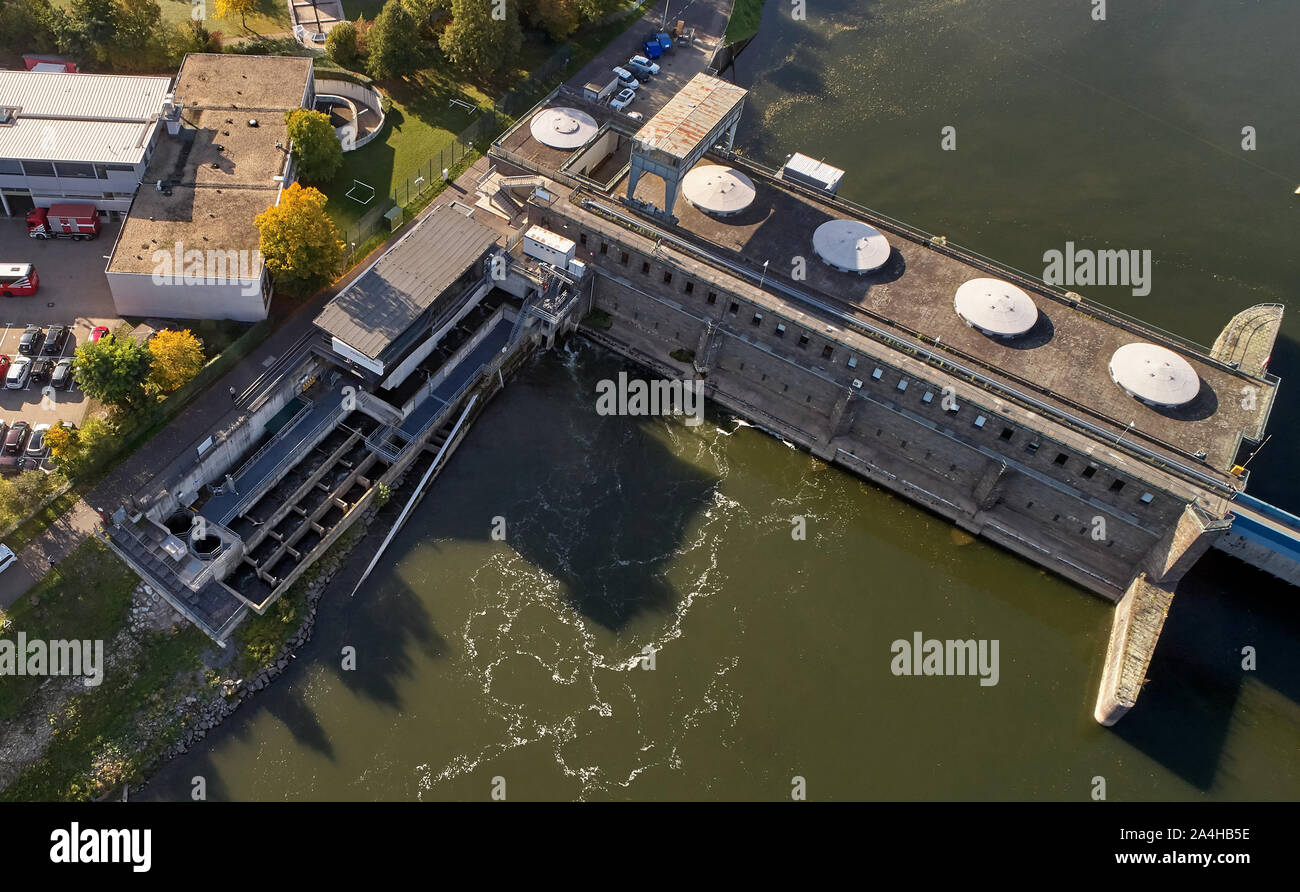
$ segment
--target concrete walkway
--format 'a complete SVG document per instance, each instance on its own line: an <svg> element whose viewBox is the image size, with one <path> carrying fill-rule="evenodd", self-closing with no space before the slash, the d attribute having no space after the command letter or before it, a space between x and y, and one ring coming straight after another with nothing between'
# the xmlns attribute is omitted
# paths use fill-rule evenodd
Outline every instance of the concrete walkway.
<svg viewBox="0 0 1300 892"><path fill-rule="evenodd" d="M0 609L8 608L51 570L51 561L60 562L75 548L91 535L99 522L99 517L84 500L79 500L70 510L61 516L39 537L31 542L18 554L16 562L0 575Z"/></svg>

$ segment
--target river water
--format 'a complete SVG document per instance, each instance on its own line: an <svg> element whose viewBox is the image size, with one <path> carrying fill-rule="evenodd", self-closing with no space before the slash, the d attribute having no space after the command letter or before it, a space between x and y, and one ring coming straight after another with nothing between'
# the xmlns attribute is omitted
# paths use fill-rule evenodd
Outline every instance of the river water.
<svg viewBox="0 0 1300 892"><path fill-rule="evenodd" d="M193 751L165 767L148 787L147 798L188 798L192 777L204 776L211 799L484 799L502 788L509 799L788 798L796 776L814 799L1086 799L1101 776L1110 800L1300 798L1300 612L1294 590L1212 552L1181 587L1138 707L1113 730L1095 725L1091 714L1113 608L1105 602L728 416L711 413L700 427L675 419L601 418L594 413L595 383L625 368L619 358L579 342L531 361L487 409L368 582L349 599L359 568L350 566L324 596L314 636L292 668ZM1287 298L1294 281L1300 120L1294 114L1294 53L1281 36L1300 32L1300 5L1240 0L1111 3L1107 22L1092 22L1083 0L884 0L878 3L816 0L799 22L777 1L766 6L761 35L740 57L736 78L752 90L738 142L752 157L775 164L797 149L847 169L844 196L1039 275L1044 251L1065 245L1152 250L1152 294L1136 298L1128 288L1084 288L1087 295L1206 344L1237 309ZM971 677L895 677L891 641L923 637L997 639L1000 659L996 686ZM1299 501L1289 468L1297 406L1285 386L1250 491L1290 506ZM1285 377L1300 370L1294 338L1283 336L1272 369ZM1241 150L1242 126L1256 128L1258 150ZM1242 671L1241 647L1256 648L1258 669ZM942 127L955 127L956 151L940 149ZM357 669L340 668L343 647L356 647ZM793 516L806 518L806 539L792 537Z"/></svg>

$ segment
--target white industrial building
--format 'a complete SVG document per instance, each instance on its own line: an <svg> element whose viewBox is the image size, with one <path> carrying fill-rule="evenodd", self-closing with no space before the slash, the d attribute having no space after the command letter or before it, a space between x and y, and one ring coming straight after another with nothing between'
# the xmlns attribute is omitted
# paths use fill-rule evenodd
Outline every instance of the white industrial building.
<svg viewBox="0 0 1300 892"><path fill-rule="evenodd" d="M158 141L161 112L171 84L170 77L109 75L36 70L22 71L0 70L0 208L6 216L21 216L33 208L68 202L93 204L103 217L115 217L127 211Z"/></svg>

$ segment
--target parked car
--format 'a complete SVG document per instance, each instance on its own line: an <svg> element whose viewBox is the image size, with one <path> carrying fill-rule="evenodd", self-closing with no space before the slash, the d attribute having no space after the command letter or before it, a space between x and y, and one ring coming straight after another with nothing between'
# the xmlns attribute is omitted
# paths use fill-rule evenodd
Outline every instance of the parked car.
<svg viewBox="0 0 1300 892"><path fill-rule="evenodd" d="M12 389L20 389L26 387L29 382L30 376L31 358L27 356L18 356L10 365L5 378L6 387Z"/></svg>
<svg viewBox="0 0 1300 892"><path fill-rule="evenodd" d="M64 390L68 389L74 382L73 371L73 360L70 358L63 358L57 363L51 376L50 384L57 389Z"/></svg>
<svg viewBox="0 0 1300 892"><path fill-rule="evenodd" d="M610 103L611 108L617 110L624 110L636 97L636 92L631 89L622 89Z"/></svg>
<svg viewBox="0 0 1300 892"><path fill-rule="evenodd" d="M620 67L616 67L611 70L618 79L620 87L627 89L636 89L640 86L640 82L627 69Z"/></svg>
<svg viewBox="0 0 1300 892"><path fill-rule="evenodd" d="M97 326L92 329L89 339L89 343L95 343L108 334L110 330L107 326Z"/></svg>
<svg viewBox="0 0 1300 892"><path fill-rule="evenodd" d="M46 329L42 351L46 355L55 356L61 353L69 332L69 327L62 325L51 325Z"/></svg>
<svg viewBox="0 0 1300 892"><path fill-rule="evenodd" d="M5 354L0 354L0 376L6 375L11 362L9 355Z"/></svg>
<svg viewBox="0 0 1300 892"><path fill-rule="evenodd" d="M4 456L22 456L31 432L31 426L25 421L17 421L9 430L4 439L2 452Z"/></svg>
<svg viewBox="0 0 1300 892"><path fill-rule="evenodd" d="M644 116L642 113L634 111L626 112L627 117L635 121L639 122L644 120Z"/></svg>
<svg viewBox="0 0 1300 892"><path fill-rule="evenodd" d="M25 330L19 342L19 353L26 355L32 355L39 351L43 337L43 331L41 327L36 325L29 325Z"/></svg>
<svg viewBox="0 0 1300 892"><path fill-rule="evenodd" d="M648 66L640 65L630 60L624 65L632 74L643 82L647 82L653 73Z"/></svg>
<svg viewBox="0 0 1300 892"><path fill-rule="evenodd" d="M658 75L661 69L659 64L652 61L644 55L635 55L628 61L633 64L648 69L651 75Z"/></svg>
<svg viewBox="0 0 1300 892"><path fill-rule="evenodd" d="M38 465L48 457L50 450L44 441L45 435L51 426L47 422L37 425L33 428L25 450L26 458Z"/></svg>
<svg viewBox="0 0 1300 892"><path fill-rule="evenodd" d="M55 360L47 358L39 358L32 361L31 365L30 374L31 382L39 384L45 384L49 383L55 366Z"/></svg>
<svg viewBox="0 0 1300 892"><path fill-rule="evenodd" d="M0 574L16 562L16 554L6 545L0 544Z"/></svg>

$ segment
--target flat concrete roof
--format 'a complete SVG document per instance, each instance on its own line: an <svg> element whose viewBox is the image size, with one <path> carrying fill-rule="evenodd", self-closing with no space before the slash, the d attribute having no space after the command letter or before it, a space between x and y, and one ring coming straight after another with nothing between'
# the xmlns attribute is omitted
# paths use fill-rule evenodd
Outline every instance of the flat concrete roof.
<svg viewBox="0 0 1300 892"><path fill-rule="evenodd" d="M494 231L450 207L441 206L436 208L347 288L328 303L314 321L318 327L374 360L407 330L442 294L445 290L472 267L498 240Z"/></svg>
<svg viewBox="0 0 1300 892"><path fill-rule="evenodd" d="M183 103L180 134L173 136L163 130L107 267L107 273L149 273L156 267L150 256L157 249L171 250L176 242L183 242L186 250L255 250L260 238L252 219L275 203L282 184L274 179L285 171L289 138L284 113L301 105L312 69L310 58L191 54L184 60L175 91L177 103ZM161 179L172 194L159 193L154 186ZM259 122L255 128L248 123L253 117Z"/></svg>
<svg viewBox="0 0 1300 892"><path fill-rule="evenodd" d="M755 203L741 214L719 219L702 213L683 200L676 204L677 225L651 224L683 238L698 242L724 259L753 271L756 283L764 260L769 261L767 278L830 304L846 303L865 311L870 321L898 328L902 333L934 340L1051 401L1082 408L1123 430L1132 421L1136 430L1191 455L1204 449L1212 466L1226 471L1234 462L1240 437L1260 439L1276 385L1214 364L1204 351L1180 350L1203 383L1197 398L1178 408L1154 408L1132 398L1111 380L1107 362L1118 348L1139 339L1164 343L1167 339L1151 328L1121 319L1100 306L1072 306L1044 285L1029 280L1016 283L1037 302L1039 317L1034 328L1015 340L994 339L966 325L953 308L953 295L962 283L981 276L1002 276L951 250L939 249L853 207L792 188L735 158L727 162L747 172L758 186ZM813 259L812 234L824 221L855 217L888 234L895 252L880 270L863 275L840 272ZM635 197L658 205L663 203L663 183L658 177L642 177ZM1246 384L1257 388L1257 408L1243 408L1239 391ZM792 279L795 260L803 257L806 279ZM612 199L602 199L621 212L632 212ZM625 179L611 187L614 195L626 189Z"/></svg>
<svg viewBox="0 0 1300 892"><path fill-rule="evenodd" d="M532 114L522 117L493 144L528 163L537 165L543 169L555 171L574 156L575 150L554 148L539 142L534 136L531 128L533 117L547 108L559 106L588 114L597 124L597 131L591 134L592 139L597 136L600 127L609 122L626 126L634 123L631 119L609 108L608 104L591 102L580 95L562 86L544 101L545 106L539 105Z"/></svg>
<svg viewBox="0 0 1300 892"><path fill-rule="evenodd" d="M744 101L747 90L709 74L701 73L696 75L638 130L635 138L647 148L659 151L678 159L685 158Z"/></svg>
<svg viewBox="0 0 1300 892"><path fill-rule="evenodd" d="M177 100L188 108L197 107L250 110L285 110L301 107L312 67L312 58L304 57L193 53L186 56L179 71L174 92Z"/></svg>

